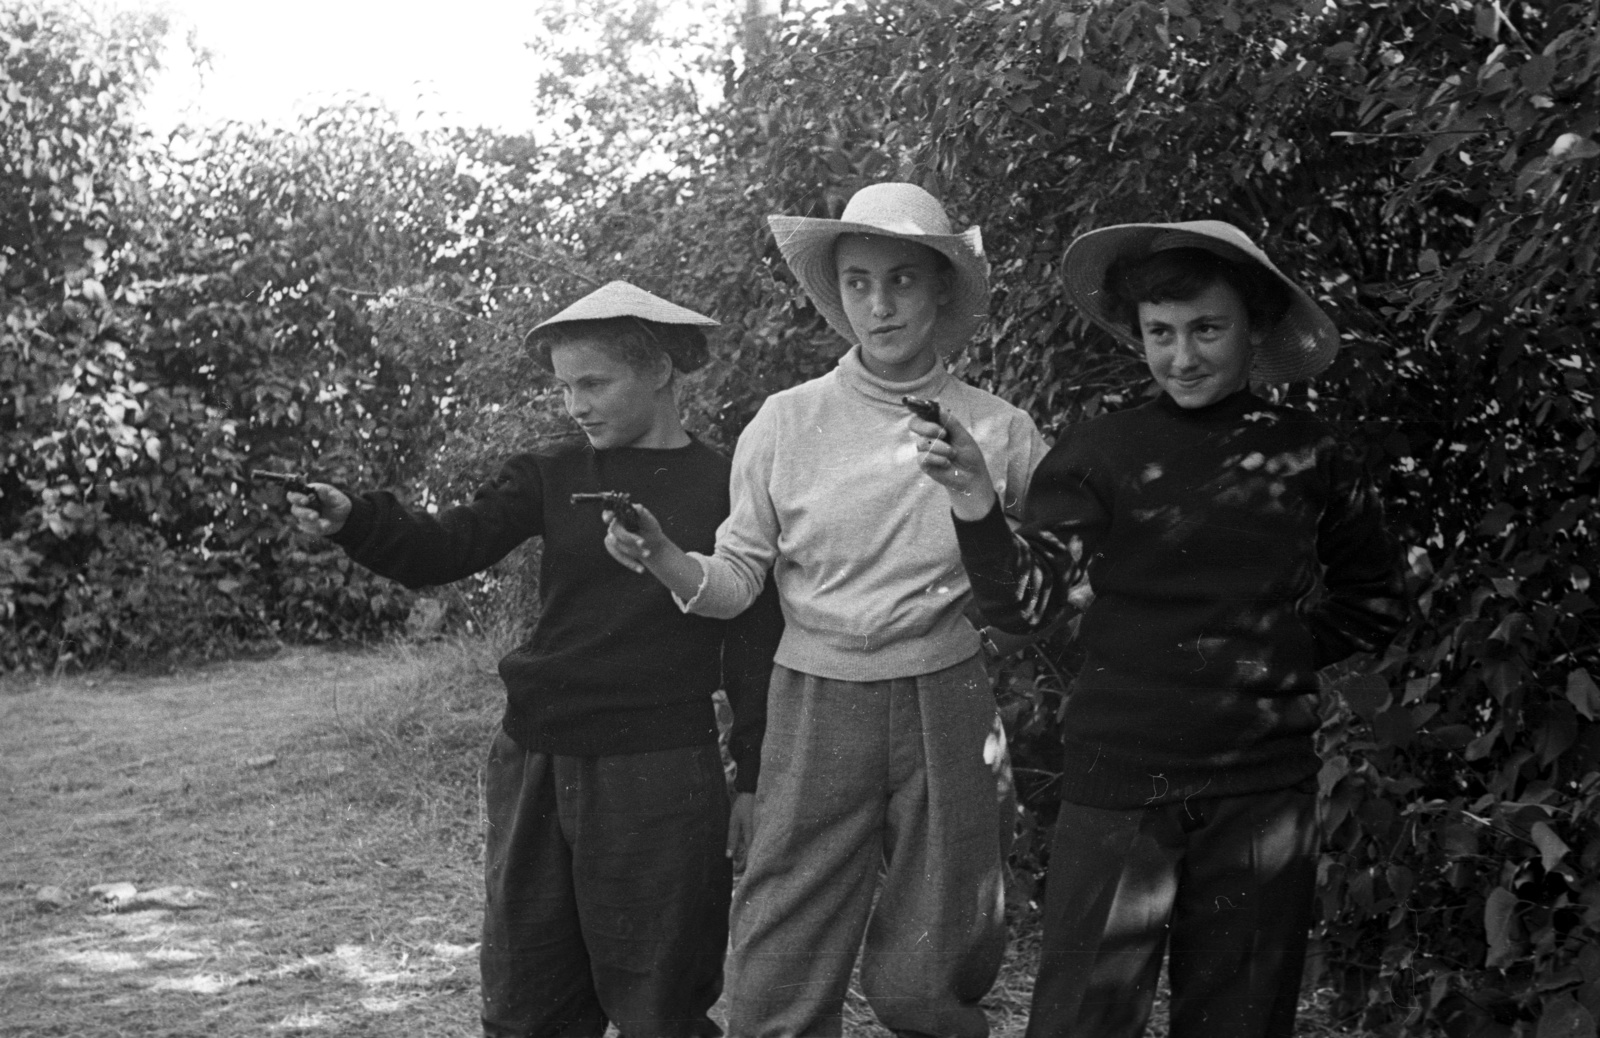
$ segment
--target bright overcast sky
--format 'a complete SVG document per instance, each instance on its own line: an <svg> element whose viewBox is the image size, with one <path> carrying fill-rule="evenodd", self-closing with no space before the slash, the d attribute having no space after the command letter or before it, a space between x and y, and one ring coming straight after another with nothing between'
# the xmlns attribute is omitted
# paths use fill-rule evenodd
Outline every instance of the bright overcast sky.
<svg viewBox="0 0 1600 1038"><path fill-rule="evenodd" d="M168 72L158 81L147 103L147 121L161 131L180 121L207 124L230 118L283 122L324 102L357 93L372 94L408 120L417 112L442 113L445 121L515 132L531 129L537 117L530 103L537 66L523 45L535 35L537 0L157 0L113 0L119 6L166 10L172 18ZM202 74L194 73L184 41L192 30L195 43L212 52L212 69Z"/></svg>

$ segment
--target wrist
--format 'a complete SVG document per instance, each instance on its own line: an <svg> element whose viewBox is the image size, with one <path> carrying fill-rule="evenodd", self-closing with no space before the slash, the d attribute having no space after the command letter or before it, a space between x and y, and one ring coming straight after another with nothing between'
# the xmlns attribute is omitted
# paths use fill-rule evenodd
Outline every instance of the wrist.
<svg viewBox="0 0 1600 1038"><path fill-rule="evenodd" d="M688 602L695 598L704 579L703 567L674 543L669 540L643 560L647 570L683 601Z"/></svg>
<svg viewBox="0 0 1600 1038"><path fill-rule="evenodd" d="M992 487L987 486L966 492L950 491L951 511L958 519L968 522L974 522L985 518L993 508L997 499Z"/></svg>

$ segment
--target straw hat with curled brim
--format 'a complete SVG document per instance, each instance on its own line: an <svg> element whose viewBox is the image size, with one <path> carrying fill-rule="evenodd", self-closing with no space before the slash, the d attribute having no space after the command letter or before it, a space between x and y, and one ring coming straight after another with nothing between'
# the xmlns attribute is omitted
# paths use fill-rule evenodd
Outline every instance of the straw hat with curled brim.
<svg viewBox="0 0 1600 1038"><path fill-rule="evenodd" d="M1252 381L1287 382L1311 378L1331 364L1339 345L1338 329L1319 305L1298 285L1281 272L1242 230L1226 222L1204 220L1173 223L1116 225L1087 232L1070 243L1064 258L1064 280L1069 297L1090 319L1122 341L1142 349L1142 341L1122 319L1105 284L1107 272L1117 261L1136 260L1157 252L1179 248L1200 248L1236 263L1255 263L1275 277L1286 289L1291 300L1287 311L1256 346L1250 373Z"/></svg>
<svg viewBox="0 0 1600 1038"><path fill-rule="evenodd" d="M811 301L833 329L853 345L860 345L842 305L834 253L838 237L848 233L903 239L932 248L950 260L952 271L949 300L940 308L934 342L941 353L966 345L988 317L989 269L978 227L955 233L941 203L924 189L908 183L880 183L863 188L852 196L839 220L775 215L767 218L783 256Z"/></svg>
<svg viewBox="0 0 1600 1038"><path fill-rule="evenodd" d="M680 326L693 330L691 334L656 334L660 346L672 359L675 366L682 371L692 371L702 365L706 358L705 336L700 328L718 326L719 322L709 317L673 303L622 280L613 280L577 300L553 316L537 324L525 338L527 345L537 347L542 336L556 326L583 321L594 321L629 317L661 325ZM548 365L548 357L541 355L541 363Z"/></svg>

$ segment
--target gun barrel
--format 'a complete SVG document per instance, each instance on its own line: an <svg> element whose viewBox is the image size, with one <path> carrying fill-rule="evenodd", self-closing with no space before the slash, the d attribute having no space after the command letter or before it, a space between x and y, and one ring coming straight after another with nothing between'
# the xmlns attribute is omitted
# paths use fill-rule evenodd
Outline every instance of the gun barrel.
<svg viewBox="0 0 1600 1038"><path fill-rule="evenodd" d="M902 403L922 420L937 424L942 424L940 406L936 401L928 400L908 395L902 397Z"/></svg>
<svg viewBox="0 0 1600 1038"><path fill-rule="evenodd" d="M628 493L619 491L601 491L571 493L570 500L572 504L595 503L615 513L625 529L636 533L639 529L638 517Z"/></svg>
<svg viewBox="0 0 1600 1038"><path fill-rule="evenodd" d="M304 494L311 493L309 482L302 476L290 473L285 473L263 470L253 470L252 479L264 479L280 483L289 491Z"/></svg>

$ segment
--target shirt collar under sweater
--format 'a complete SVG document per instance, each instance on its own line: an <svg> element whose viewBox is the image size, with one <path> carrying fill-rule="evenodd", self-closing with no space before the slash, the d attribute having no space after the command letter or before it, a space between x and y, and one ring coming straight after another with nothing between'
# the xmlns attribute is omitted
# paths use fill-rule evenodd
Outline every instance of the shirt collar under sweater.
<svg viewBox="0 0 1600 1038"><path fill-rule="evenodd" d="M840 360L836 369L841 383L868 399L902 408L902 397L909 394L935 400L951 377L940 362L936 362L930 371L916 379L905 382L893 382L880 378L867 369L860 357L860 346L854 346Z"/></svg>

